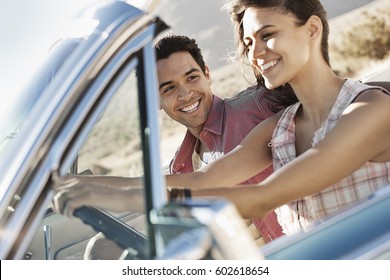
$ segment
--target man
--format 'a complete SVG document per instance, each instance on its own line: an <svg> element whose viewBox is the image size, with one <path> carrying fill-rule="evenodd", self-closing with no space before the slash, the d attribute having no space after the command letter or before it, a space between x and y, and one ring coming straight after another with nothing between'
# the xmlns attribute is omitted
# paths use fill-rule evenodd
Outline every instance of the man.
<svg viewBox="0 0 390 280"><path fill-rule="evenodd" d="M210 162L219 158L236 147L257 124L274 114L270 109L270 102L265 97L268 91L266 88L250 87L231 98L223 100L212 93L210 72L202 57L201 51L194 40L184 36L170 35L161 39L155 46L156 51L160 97L160 107L173 119L184 125L188 128L184 139L170 164L170 173L180 173L191 172ZM274 214L272 213L264 219L254 219L253 223L261 234L266 243L283 234ZM266 178L272 171L272 165L269 168L243 183L255 184Z"/></svg>
<svg viewBox="0 0 390 280"><path fill-rule="evenodd" d="M160 40L155 46L156 51L160 98L160 109L164 110L169 117L187 127L187 131L182 143L171 162L169 168L170 173L182 173L191 172L219 158L236 147L257 124L274 114L270 109L270 102L264 97L268 90L264 88L250 87L231 98L223 100L211 92L211 75L196 41L185 36L169 35ZM259 244L269 242L283 234L273 212L263 219L254 219L250 229ZM85 258L90 259L116 258L120 256L120 250L113 242L102 239L102 235L97 235L88 243ZM260 182L272 172L272 165L270 167L242 184L249 183L254 184ZM103 256L101 252L110 256Z"/></svg>

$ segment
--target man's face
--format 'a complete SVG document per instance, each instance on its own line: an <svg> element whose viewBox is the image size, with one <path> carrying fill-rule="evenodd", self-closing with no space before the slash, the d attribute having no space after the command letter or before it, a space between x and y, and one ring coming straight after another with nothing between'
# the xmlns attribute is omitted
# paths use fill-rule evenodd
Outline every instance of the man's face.
<svg viewBox="0 0 390 280"><path fill-rule="evenodd" d="M194 133L200 133L211 109L213 99L213 95L210 87L211 79L207 66L204 74L199 66L188 52L175 52L166 59L162 59L157 62L160 98L160 107L173 119L188 127Z"/></svg>

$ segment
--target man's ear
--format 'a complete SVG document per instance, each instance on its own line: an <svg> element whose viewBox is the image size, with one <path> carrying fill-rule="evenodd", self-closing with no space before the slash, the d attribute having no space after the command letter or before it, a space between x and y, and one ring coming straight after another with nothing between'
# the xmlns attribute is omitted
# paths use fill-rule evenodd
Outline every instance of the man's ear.
<svg viewBox="0 0 390 280"><path fill-rule="evenodd" d="M207 80L211 81L211 75L209 69L207 65L205 65L205 76Z"/></svg>

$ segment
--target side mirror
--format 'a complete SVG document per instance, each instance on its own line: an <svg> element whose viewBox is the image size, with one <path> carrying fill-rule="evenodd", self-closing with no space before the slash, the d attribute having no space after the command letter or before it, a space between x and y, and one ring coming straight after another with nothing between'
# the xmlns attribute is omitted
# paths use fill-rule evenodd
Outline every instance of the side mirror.
<svg viewBox="0 0 390 280"><path fill-rule="evenodd" d="M189 200L177 203L170 203L155 212L151 213L151 220L164 242L165 247L163 251L165 252L161 258L168 259L194 259L194 255L199 259L264 259L254 240L234 205L228 201L223 199L210 199L203 200Z"/></svg>

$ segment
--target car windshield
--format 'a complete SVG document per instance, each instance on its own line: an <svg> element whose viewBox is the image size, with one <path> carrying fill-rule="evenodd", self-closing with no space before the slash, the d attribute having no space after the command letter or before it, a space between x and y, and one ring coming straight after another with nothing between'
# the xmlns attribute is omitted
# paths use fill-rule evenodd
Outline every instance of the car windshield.
<svg viewBox="0 0 390 280"><path fill-rule="evenodd" d="M38 101L44 98L46 89L55 81L56 75L61 68L69 54L74 51L80 39L76 39L72 40L69 40L61 44L54 45L51 50L51 59L45 62L45 63L27 85L25 89L12 96L9 96L1 101L0 120L0 158L4 158L1 156L6 152L13 141L18 136L20 132L25 126L30 114Z"/></svg>

